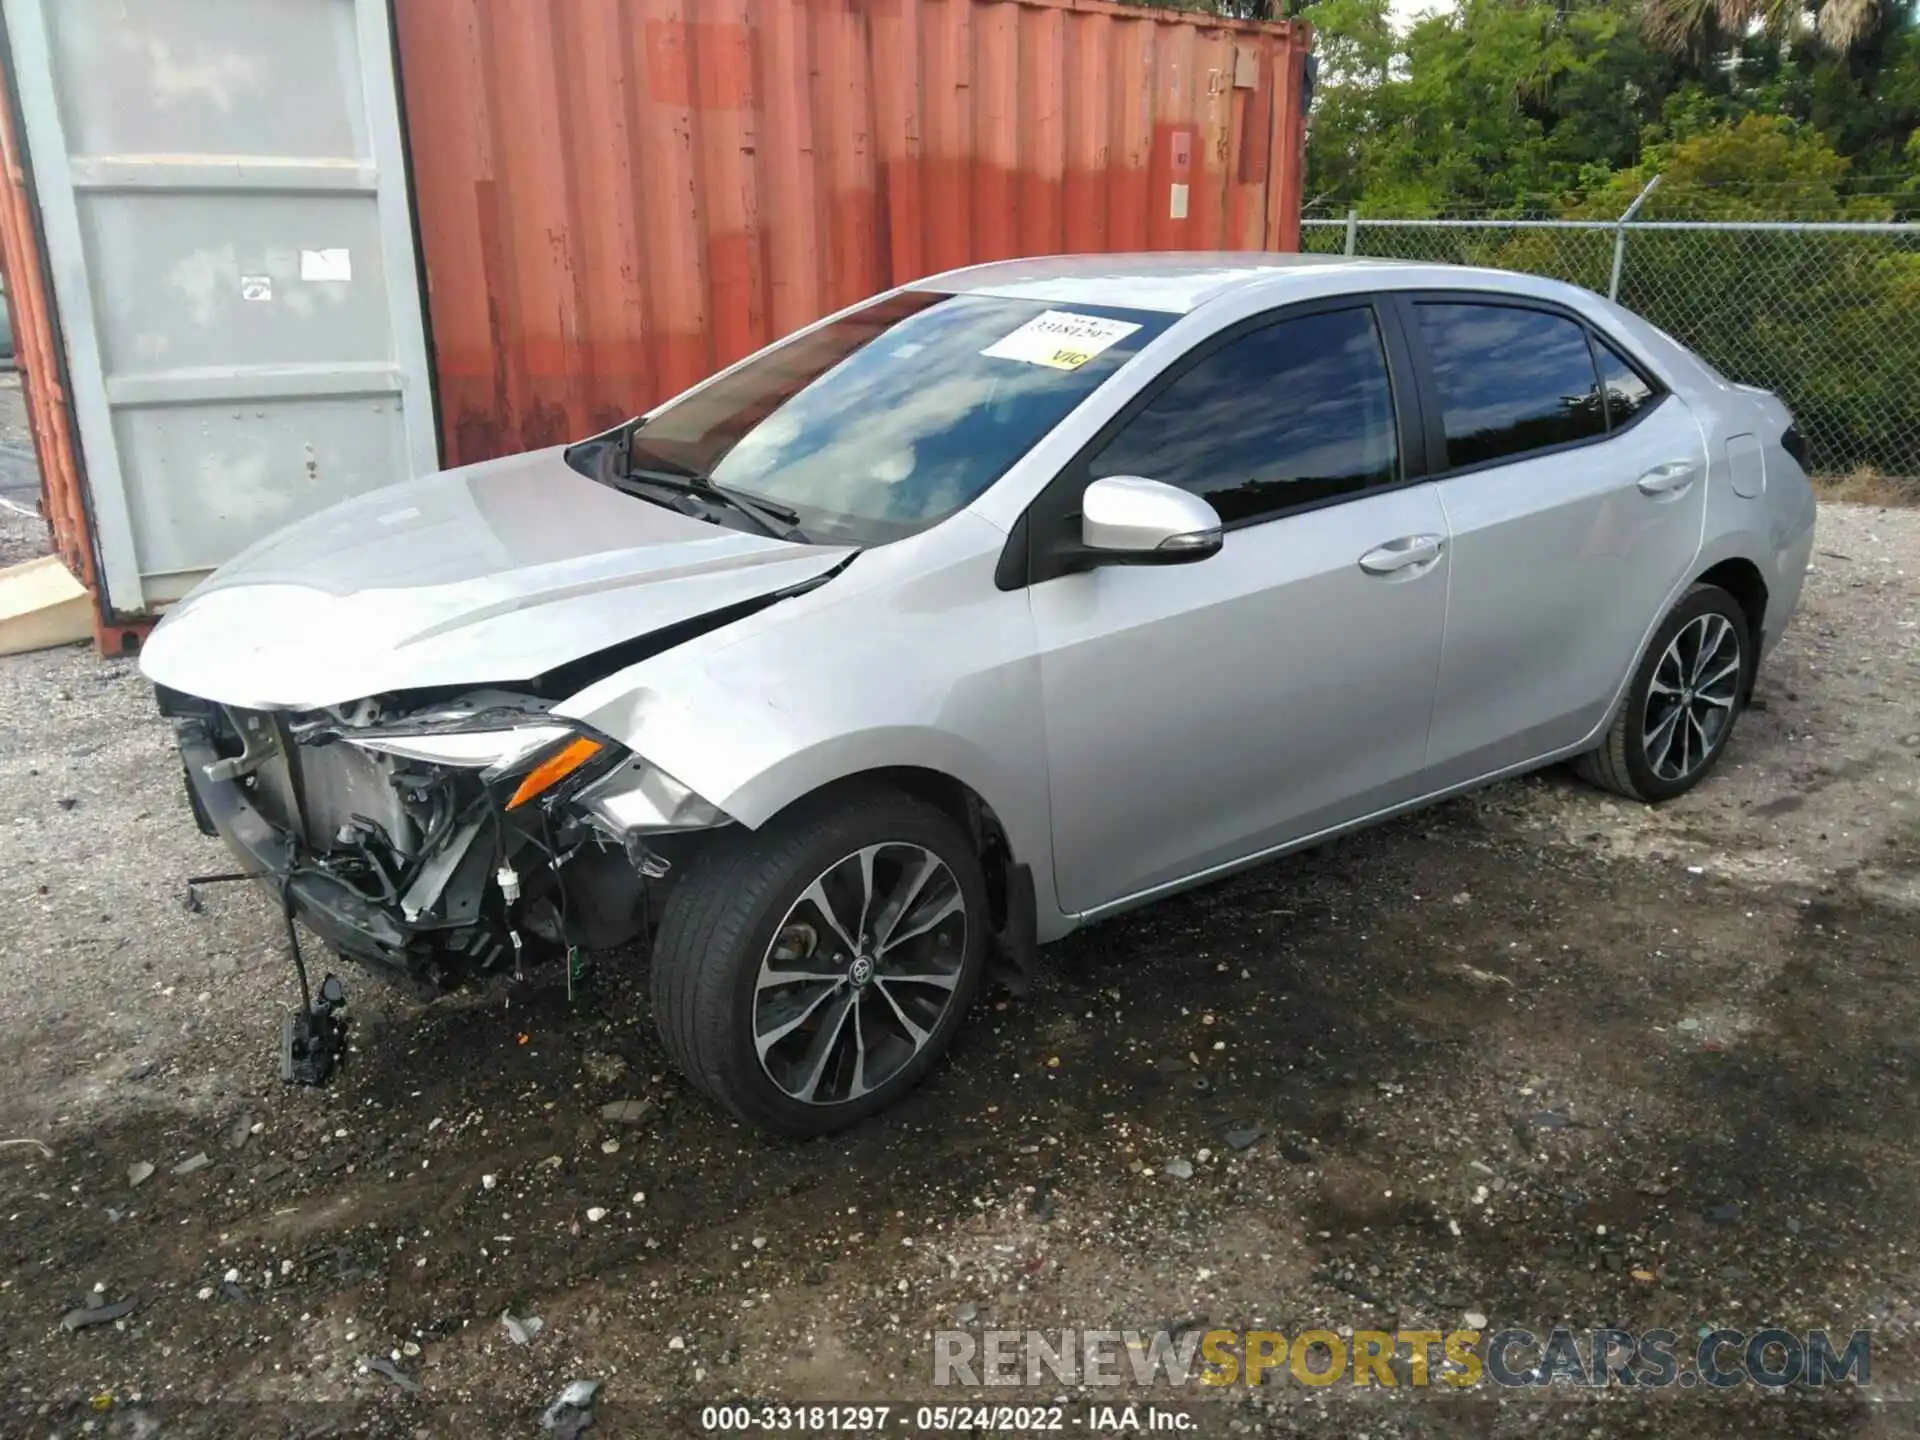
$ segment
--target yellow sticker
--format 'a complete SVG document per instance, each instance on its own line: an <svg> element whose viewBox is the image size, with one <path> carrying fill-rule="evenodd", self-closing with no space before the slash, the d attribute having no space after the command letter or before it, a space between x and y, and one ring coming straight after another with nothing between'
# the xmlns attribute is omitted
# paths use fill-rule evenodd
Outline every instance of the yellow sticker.
<svg viewBox="0 0 1920 1440"><path fill-rule="evenodd" d="M1078 369L1114 344L1141 328L1139 324L1071 312L1046 310L981 352L985 356L1019 361L1067 371Z"/></svg>

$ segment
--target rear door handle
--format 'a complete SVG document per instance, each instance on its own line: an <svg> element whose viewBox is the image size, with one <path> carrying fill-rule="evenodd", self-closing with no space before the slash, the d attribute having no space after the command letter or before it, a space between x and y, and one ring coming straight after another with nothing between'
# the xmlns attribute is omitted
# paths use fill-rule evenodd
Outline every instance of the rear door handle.
<svg viewBox="0 0 1920 1440"><path fill-rule="evenodd" d="M1440 557L1443 549L1443 537L1435 535L1412 535L1391 540L1363 554L1358 562L1363 571L1373 575L1390 575L1429 565Z"/></svg>
<svg viewBox="0 0 1920 1440"><path fill-rule="evenodd" d="M1638 489L1643 493L1654 496L1679 494L1691 486L1698 474L1698 465L1689 461L1675 461L1656 466L1641 476L1637 483Z"/></svg>

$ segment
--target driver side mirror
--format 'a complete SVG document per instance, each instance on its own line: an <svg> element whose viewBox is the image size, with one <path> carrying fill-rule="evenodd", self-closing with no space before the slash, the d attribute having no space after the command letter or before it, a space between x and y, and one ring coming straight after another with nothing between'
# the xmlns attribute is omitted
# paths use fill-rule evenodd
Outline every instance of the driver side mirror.
<svg viewBox="0 0 1920 1440"><path fill-rule="evenodd" d="M1152 564L1192 563L1217 553L1223 545L1222 521L1212 506L1199 496L1165 483L1137 476L1111 476L1092 480L1082 497L1081 540L1086 559L1097 563Z"/></svg>

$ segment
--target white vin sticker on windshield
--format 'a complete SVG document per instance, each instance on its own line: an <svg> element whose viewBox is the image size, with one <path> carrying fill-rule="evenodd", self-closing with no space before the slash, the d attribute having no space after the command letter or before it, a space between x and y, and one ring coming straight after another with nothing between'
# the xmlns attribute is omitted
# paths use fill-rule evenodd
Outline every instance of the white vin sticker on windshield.
<svg viewBox="0 0 1920 1440"><path fill-rule="evenodd" d="M1062 370L1075 370L1140 328L1138 324L1070 312L1047 310L981 352L985 356L1015 360Z"/></svg>

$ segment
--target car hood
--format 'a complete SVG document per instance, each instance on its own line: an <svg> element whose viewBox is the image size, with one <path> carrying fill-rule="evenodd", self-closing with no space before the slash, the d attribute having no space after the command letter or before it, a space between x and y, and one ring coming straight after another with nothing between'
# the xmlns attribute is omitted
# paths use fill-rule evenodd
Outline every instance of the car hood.
<svg viewBox="0 0 1920 1440"><path fill-rule="evenodd" d="M188 694L244 708L313 708L408 688L524 681L600 650L821 576L852 552L846 547L801 545L716 525L603 486L574 472L555 448L432 475L358 496L267 537L215 572L167 615L142 649L142 670L155 682Z"/></svg>

